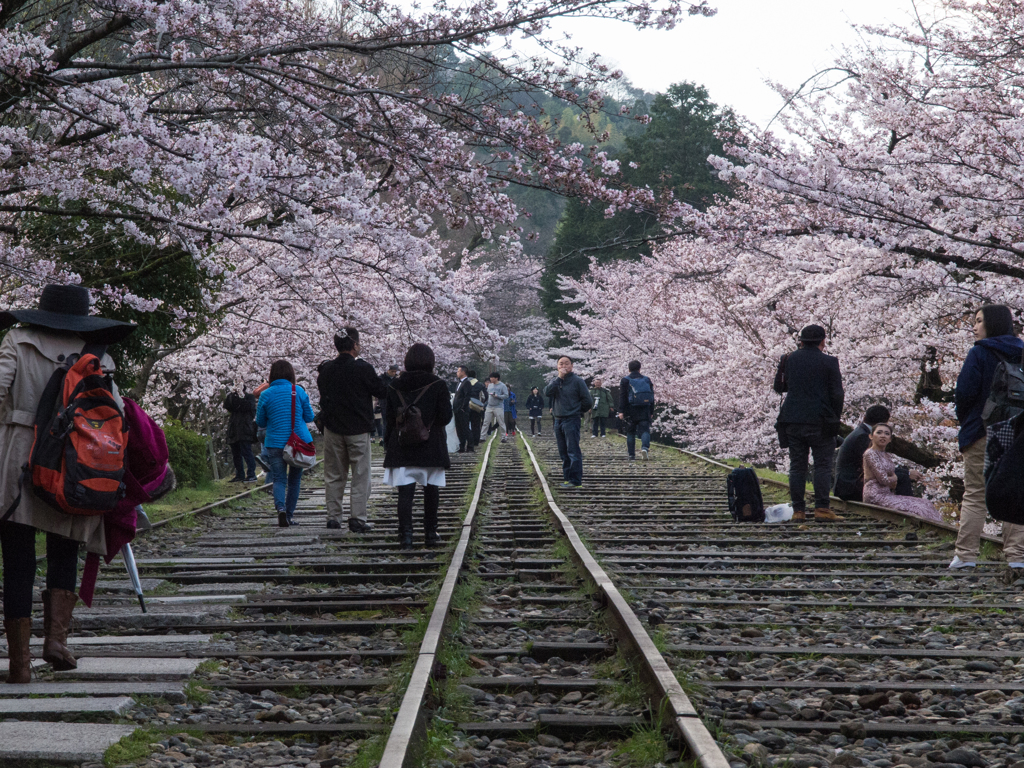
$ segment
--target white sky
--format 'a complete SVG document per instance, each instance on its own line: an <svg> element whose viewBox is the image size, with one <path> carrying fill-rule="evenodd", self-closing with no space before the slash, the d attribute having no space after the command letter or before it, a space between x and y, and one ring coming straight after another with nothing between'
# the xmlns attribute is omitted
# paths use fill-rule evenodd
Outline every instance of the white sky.
<svg viewBox="0 0 1024 768"><path fill-rule="evenodd" d="M674 82L689 80L707 87L713 101L722 106L732 106L737 112L763 127L781 107L781 99L764 81L777 81L793 88L834 62L836 52L859 39L851 24L904 23L910 19L911 0L711 0L719 12L713 18L687 17L672 32L638 31L622 23L594 20L572 20L559 28L572 34L572 42L587 50L601 53L606 61L621 69L635 85L649 91L661 91Z"/></svg>

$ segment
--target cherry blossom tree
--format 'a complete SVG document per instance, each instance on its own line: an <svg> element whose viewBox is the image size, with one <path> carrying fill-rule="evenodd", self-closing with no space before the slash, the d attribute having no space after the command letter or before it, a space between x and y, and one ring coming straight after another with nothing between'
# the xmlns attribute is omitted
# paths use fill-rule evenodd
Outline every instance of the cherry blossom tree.
<svg viewBox="0 0 1024 768"><path fill-rule="evenodd" d="M674 239L637 264L592 268L588 278L566 284L584 304L573 341L596 373L618 373L630 357L642 358L664 404L662 426L697 448L769 462L784 462L772 430L780 399L770 389L778 356L792 348L800 326L814 321L828 328L830 352L840 357L847 394L846 421L854 424L869 403L890 404L902 433L946 459L936 474L957 475L956 424L946 397L972 341L968 319L982 302L1005 302L1024 318L1021 210L1022 101L1018 87L1024 62L1018 43L1020 10L1015 4L941 2L932 21L920 16L913 27L866 30L876 41L844 55L835 67L796 90L782 91L788 103L778 118L781 132L748 130L726 147L730 158L710 157L725 182L735 185L737 198L687 220Z"/></svg>
<svg viewBox="0 0 1024 768"><path fill-rule="evenodd" d="M181 333L166 343L154 343L139 363L139 395L161 369L194 397L212 397L216 384L260 370L273 357L290 355L308 375L313 362L330 354L329 339L341 321L356 323L376 337L379 354L392 361L411 340L427 339L440 348L497 350L501 343L462 288L479 282L470 268L450 268L435 234L439 222L448 229L471 228L504 259L518 256L516 209L504 192L511 183L603 200L617 207L660 205L645 189L614 189L605 182L617 169L603 157L597 130L592 145L559 143L548 118L517 107L533 91L562 100L584 124L602 107L601 90L620 77L599 60L547 34L555 17L599 16L645 28L671 28L683 14L712 14L706 3L680 0L511 0L409 10L377 0L338 3L329 13L276 0L126 0L83 2L8 0L0 6L0 265L7 307L24 302L44 278L85 279L60 260L60 252L89 253L118 238L149 248L124 272L151 275L187 259L209 280L197 308L133 293L133 282L119 283L107 263L87 282L110 306L163 314ZM540 41L550 60L516 55L513 43L524 35ZM49 225L60 237L35 236ZM74 219L74 233L56 224Z"/></svg>

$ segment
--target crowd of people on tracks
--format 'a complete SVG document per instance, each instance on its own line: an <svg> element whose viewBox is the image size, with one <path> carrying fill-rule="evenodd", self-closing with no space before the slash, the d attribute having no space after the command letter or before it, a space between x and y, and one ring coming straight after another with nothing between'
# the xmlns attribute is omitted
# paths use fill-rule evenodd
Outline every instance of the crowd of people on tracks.
<svg viewBox="0 0 1024 768"><path fill-rule="evenodd" d="M81 286L45 286L36 309L0 312L0 331L11 327L0 344L0 548L3 564L3 611L10 661L7 683L28 683L36 531L45 532L46 575L43 658L59 670L75 669L76 661L67 647L67 634L76 600L91 601L100 556L109 561L133 538L143 505L175 487L162 430L141 408L118 391L107 346L127 338L135 325L89 314L90 292ZM317 461L309 423L321 429L327 528L364 534L374 528L367 515L374 441L384 446L383 483L397 490L398 535L402 549L413 548L413 509L417 485L423 488L423 544L437 547L439 498L450 464L447 426L453 419L459 453L473 453L489 430L497 430L502 443L517 431L517 396L495 370L481 381L474 370L460 365L452 391L435 372L435 354L425 343L410 345L402 362L379 374L361 355L360 334L347 327L333 337L337 355L317 367L318 414L287 359L272 362L267 380L249 392L233 392L227 396L228 436L238 483L255 483L257 463L269 473L278 526L295 526L303 473ZM845 395L838 359L825 353L827 331L813 323L801 330L798 348L780 359L773 387L783 398L776 426L781 446L790 452L789 488L795 522L842 520L830 507L830 493L938 523L942 518L931 502L914 494L922 474L896 464L889 451L896 431L886 405L872 405L846 439L838 442ZM1004 305L985 305L975 314L975 339L956 382L955 401L964 466L964 492L955 554L949 569L975 568L987 514L986 487L1024 429L1024 344L1014 331L1012 311ZM624 419L628 459L649 457L655 386L635 359L619 382L618 403L600 377L589 386L573 369L572 358L562 355L550 384L532 388L524 403L532 436L541 435L545 409L550 415L562 465L563 489L583 487L582 418L589 413L591 438L605 438L610 418ZM1024 525L1004 521L1002 530L1007 584L1024 575ZM808 517L805 486L812 457L814 507ZM78 553L83 543L88 555L79 586ZM348 489L347 521L343 502Z"/></svg>
<svg viewBox="0 0 1024 768"><path fill-rule="evenodd" d="M801 330L798 349L780 358L773 387L783 398L776 426L781 446L790 452L789 488L795 522L808 520L806 487L809 459L813 459L813 520L843 520L830 509L830 492L847 501L860 501L939 523L943 517L929 500L915 496L914 483L923 479L920 472L897 465L889 451L896 431L889 410L880 403L867 408L861 423L843 439L835 456L845 396L837 357L826 354L826 330L812 323ZM1004 446L997 439L1007 434L1011 443L1024 425L1024 371L1022 367L1023 341L1015 334L1011 309L1004 305L985 305L975 313L973 325L975 340L956 381L955 406L959 424L958 443L964 462L964 489L955 553L948 568L956 570L975 568L986 518L986 453L989 473ZM1002 522L1003 553L1008 565L1002 578L1009 584L1024 576L1024 525Z"/></svg>

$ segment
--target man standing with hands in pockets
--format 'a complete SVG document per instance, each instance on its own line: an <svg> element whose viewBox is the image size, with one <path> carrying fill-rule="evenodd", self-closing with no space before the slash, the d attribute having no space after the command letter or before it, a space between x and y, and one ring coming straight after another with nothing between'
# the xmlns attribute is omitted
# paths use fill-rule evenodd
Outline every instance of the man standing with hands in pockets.
<svg viewBox="0 0 1024 768"><path fill-rule="evenodd" d="M557 362L557 377L545 388L544 395L549 398L552 405L551 411L554 417L554 430L560 456L562 460L563 478L562 488L582 488L583 469L580 442L582 414L593 408L593 402L588 388L583 379L573 373L573 362L568 356L561 356Z"/></svg>

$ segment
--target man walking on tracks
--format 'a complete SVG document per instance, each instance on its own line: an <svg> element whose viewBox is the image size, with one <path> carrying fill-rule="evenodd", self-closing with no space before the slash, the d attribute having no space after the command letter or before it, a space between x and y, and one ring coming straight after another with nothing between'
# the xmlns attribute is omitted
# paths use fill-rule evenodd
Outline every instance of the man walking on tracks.
<svg viewBox="0 0 1024 768"><path fill-rule="evenodd" d="M489 383L486 388L488 400L481 429L489 429L494 421L500 430L502 444L507 442L507 430L505 422L505 413L504 404L509 395L508 387L500 381L500 373L492 372L489 377Z"/></svg>
<svg viewBox="0 0 1024 768"><path fill-rule="evenodd" d="M786 393L777 422L780 445L789 450L790 463L789 478L790 494L794 511L793 521L805 520L805 492L809 453L813 454L814 468L813 484L815 504L814 520L833 521L843 519L829 510L829 498L836 441L844 399L844 393L838 359L824 353L826 330L819 325L808 325L800 333L800 348L780 360L774 384L775 391L780 394Z"/></svg>
<svg viewBox="0 0 1024 768"><path fill-rule="evenodd" d="M583 469L580 445L581 423L582 414L593 407L593 401L584 380L573 373L573 364L569 356L561 356L557 362L558 376L546 387L544 394L552 404L552 413L554 417L554 431L563 469L563 488L582 488Z"/></svg>
<svg viewBox="0 0 1024 768"><path fill-rule="evenodd" d="M628 363L629 374L621 379L619 387L620 397L619 410L627 424L627 450L630 461L635 460L635 444L637 433L641 436L641 456L644 461L648 461L650 444L650 424L653 416L654 398L653 384L650 379L640 373L641 364L637 359Z"/></svg>
<svg viewBox="0 0 1024 768"><path fill-rule="evenodd" d="M325 361L318 367L317 383L320 395L321 411L325 425L323 447L327 529L341 529L342 502L350 466L352 471L350 502L349 531L361 534L372 529L372 524L368 522L366 509L371 485L371 434L374 428L373 398L386 398L387 386L369 363L358 358L360 347L358 332L353 328L347 328L333 338L339 354L337 358Z"/></svg>

